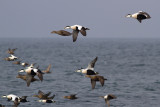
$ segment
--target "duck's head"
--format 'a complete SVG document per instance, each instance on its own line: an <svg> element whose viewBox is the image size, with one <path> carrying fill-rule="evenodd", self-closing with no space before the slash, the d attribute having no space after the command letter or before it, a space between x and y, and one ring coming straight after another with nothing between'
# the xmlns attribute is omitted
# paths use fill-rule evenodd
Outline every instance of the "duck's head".
<svg viewBox="0 0 160 107"><path fill-rule="evenodd" d="M133 17L131 16L133 15L129 14L124 17Z"/></svg>
<svg viewBox="0 0 160 107"><path fill-rule="evenodd" d="M63 29L70 29L72 27L69 26L67 26Z"/></svg>

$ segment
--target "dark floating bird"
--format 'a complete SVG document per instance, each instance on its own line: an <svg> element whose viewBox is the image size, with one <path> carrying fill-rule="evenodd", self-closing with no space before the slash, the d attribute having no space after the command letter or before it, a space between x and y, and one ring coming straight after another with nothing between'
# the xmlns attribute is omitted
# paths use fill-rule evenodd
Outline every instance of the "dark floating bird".
<svg viewBox="0 0 160 107"><path fill-rule="evenodd" d="M72 94L68 96L64 96L64 98L74 100L72 99L77 99L76 94Z"/></svg>
<svg viewBox="0 0 160 107"><path fill-rule="evenodd" d="M14 54L14 51L18 48L12 49L9 48L7 52L7 53L12 54Z"/></svg>
<svg viewBox="0 0 160 107"><path fill-rule="evenodd" d="M76 71L76 72L80 72L87 75L97 75L98 73L99 72L95 72L94 69L95 64L98 58L97 56L96 58L89 63L87 68L83 69L83 68Z"/></svg>
<svg viewBox="0 0 160 107"><path fill-rule="evenodd" d="M82 35L85 36L87 35L86 30L91 30L88 28L84 27L80 25L74 25L72 26L67 26L63 29L72 29L74 31L72 32L73 42L75 42L77 40L78 34L80 31Z"/></svg>
<svg viewBox="0 0 160 107"><path fill-rule="evenodd" d="M104 98L106 103L108 106L109 107L110 107L109 99L110 100L118 98L114 95L110 94L107 95L103 96L100 97L103 98Z"/></svg>
<svg viewBox="0 0 160 107"><path fill-rule="evenodd" d="M53 33L63 36L71 36L72 33L69 32L64 30L60 30L58 31L54 31L50 32Z"/></svg>
<svg viewBox="0 0 160 107"><path fill-rule="evenodd" d="M42 71L44 73L52 73L50 72L51 66L51 65L50 63L46 70Z"/></svg>
<svg viewBox="0 0 160 107"><path fill-rule="evenodd" d="M38 79L34 78L35 77L29 74L21 75L23 74L18 74L16 78L19 78L24 80L25 81L26 81L28 87L29 87L31 82L38 81L40 81Z"/></svg>
<svg viewBox="0 0 160 107"><path fill-rule="evenodd" d="M101 86L105 86L104 85L105 80L108 80L106 79L102 76L96 75L86 75L86 77L90 78L92 87L92 89L94 89L96 84L96 81L99 81L101 84Z"/></svg>
<svg viewBox="0 0 160 107"><path fill-rule="evenodd" d="M138 20L141 24L142 20L146 19L150 19L151 18L149 14L148 13L143 11L139 11L139 12L133 14L129 14L125 17L131 17Z"/></svg>
<svg viewBox="0 0 160 107"><path fill-rule="evenodd" d="M54 98L56 96L54 95L49 97L49 94L50 96L51 92L49 92L46 94L41 91L40 89L38 92L38 95L33 95L33 97L37 97L41 99L48 100L50 100Z"/></svg>

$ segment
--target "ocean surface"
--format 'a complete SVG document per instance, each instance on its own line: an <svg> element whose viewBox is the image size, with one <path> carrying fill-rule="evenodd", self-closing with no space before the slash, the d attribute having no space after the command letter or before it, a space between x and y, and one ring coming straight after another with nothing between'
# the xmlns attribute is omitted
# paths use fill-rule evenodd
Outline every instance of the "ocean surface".
<svg viewBox="0 0 160 107"><path fill-rule="evenodd" d="M19 107L106 107L104 99L98 97L103 96L107 94L114 94L118 99L111 100L110 103L111 107L160 107L160 39L126 39L102 38L100 39L96 38L88 39L88 40L79 38L74 44L71 39L59 38L15 38L0 38L0 96L10 94L14 94L20 96L28 96L27 100L30 101L25 103L20 103ZM19 70L23 68L19 65L15 65L9 62L2 59L10 55L6 52L9 48L17 48L15 54L22 62L35 63L42 70L46 69L49 64L52 65L50 74L44 74L44 78L43 82L38 81L38 82L31 83L30 87L26 87L26 82L20 79L16 78ZM91 89L90 79L86 77L80 73L74 72L78 69L82 67L84 68L88 66L88 63L96 57L98 55L98 59L95 65L95 71L101 75L108 79L102 88L98 81L94 90ZM57 103L52 103L50 104L37 102L38 98L31 96L38 93L38 89L46 93L51 92L56 95L54 99ZM6 98L0 98L0 103L7 107L11 107L13 104L13 102L8 102ZM72 100L64 99L63 97L71 94L77 94L78 99Z"/></svg>

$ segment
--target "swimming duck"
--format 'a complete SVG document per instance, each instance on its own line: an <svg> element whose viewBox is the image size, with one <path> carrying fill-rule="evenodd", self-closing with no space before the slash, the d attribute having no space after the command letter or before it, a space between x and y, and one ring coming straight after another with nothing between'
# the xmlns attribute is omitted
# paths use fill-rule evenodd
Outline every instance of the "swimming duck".
<svg viewBox="0 0 160 107"><path fill-rule="evenodd" d="M60 30L58 31L53 31L50 33L55 33L62 36L70 36L72 33L69 32L64 30Z"/></svg>
<svg viewBox="0 0 160 107"><path fill-rule="evenodd" d="M14 54L14 51L18 48L12 49L9 48L7 52L7 53L12 54Z"/></svg>
<svg viewBox="0 0 160 107"><path fill-rule="evenodd" d="M38 102L49 103L55 103L57 101L46 99L42 99L44 100L38 100Z"/></svg>
<svg viewBox="0 0 160 107"><path fill-rule="evenodd" d="M95 64L98 58L97 56L96 58L89 63L87 68L83 69L83 68L76 71L76 72L80 72L87 75L97 75L98 73L99 72L95 72L94 69Z"/></svg>
<svg viewBox="0 0 160 107"><path fill-rule="evenodd" d="M38 92L38 95L33 95L33 97L37 97L41 99L47 99L47 100L52 99L56 96L54 95L50 97L48 96L52 93L50 92L46 93L48 94L43 93L40 89Z"/></svg>
<svg viewBox="0 0 160 107"><path fill-rule="evenodd" d="M50 63L46 70L42 71L44 73L52 73L50 71L51 65Z"/></svg>
<svg viewBox="0 0 160 107"><path fill-rule="evenodd" d="M91 79L92 90L93 88L94 90L96 83L96 81L100 81L100 82L103 87L105 80L108 80L106 79L102 76L96 75L87 75L85 76Z"/></svg>
<svg viewBox="0 0 160 107"><path fill-rule="evenodd" d="M103 98L104 98L106 103L108 106L109 107L110 107L109 99L110 100L118 98L114 95L110 94L107 95L103 96L100 97Z"/></svg>
<svg viewBox="0 0 160 107"><path fill-rule="evenodd" d="M73 30L72 34L73 40L74 43L77 39L77 38L79 31L80 31L83 36L86 36L86 30L91 30L88 28L84 27L80 25L73 25L71 26L67 26L63 29L72 29Z"/></svg>
<svg viewBox="0 0 160 107"><path fill-rule="evenodd" d="M151 18L149 14L148 13L143 11L139 11L139 12L133 14L129 14L125 17L131 17L138 20L141 24L142 20L146 19L150 19Z"/></svg>
<svg viewBox="0 0 160 107"><path fill-rule="evenodd" d="M26 81L28 87L29 87L31 82L38 81L40 81L38 79L34 78L35 77L29 74L24 75L20 74L19 74L15 77L17 78L24 79L22 80Z"/></svg>
<svg viewBox="0 0 160 107"><path fill-rule="evenodd" d="M71 100L76 99L77 99L76 94L72 94L68 96L64 96L64 98L69 99L73 99Z"/></svg>

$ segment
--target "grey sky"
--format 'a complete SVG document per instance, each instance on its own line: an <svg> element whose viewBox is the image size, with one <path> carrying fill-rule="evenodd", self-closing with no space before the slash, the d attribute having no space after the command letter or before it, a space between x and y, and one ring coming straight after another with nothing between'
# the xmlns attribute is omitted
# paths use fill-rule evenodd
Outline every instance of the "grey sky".
<svg viewBox="0 0 160 107"><path fill-rule="evenodd" d="M55 38L59 36L49 33L53 30L59 30L63 29L67 25L71 25L78 24L90 28L88 32L87 38L94 37L113 37L117 38L122 37L152 37L160 37L160 11L159 13L160 7L160 0L0 0L0 37L51 37ZM130 18L124 18L129 13L134 13L141 10L146 11L151 15L152 19L142 21L141 25L137 20Z"/></svg>

